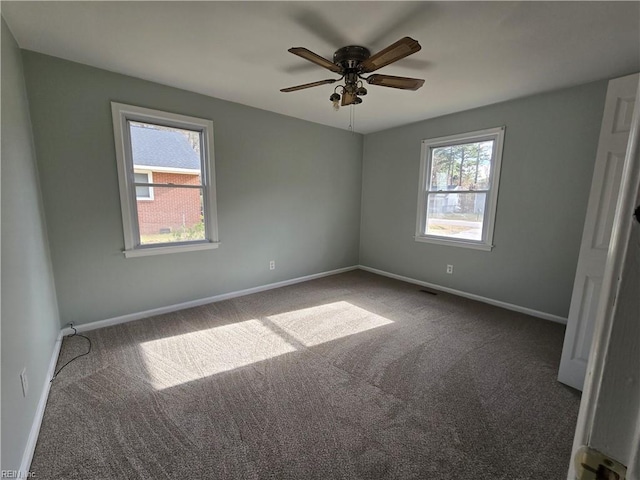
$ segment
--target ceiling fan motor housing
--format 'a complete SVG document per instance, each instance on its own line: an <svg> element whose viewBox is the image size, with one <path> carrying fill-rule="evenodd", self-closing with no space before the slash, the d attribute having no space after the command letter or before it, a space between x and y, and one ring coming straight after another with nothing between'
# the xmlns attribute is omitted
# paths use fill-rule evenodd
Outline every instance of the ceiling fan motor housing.
<svg viewBox="0 0 640 480"><path fill-rule="evenodd" d="M345 71L357 69L362 62L370 57L370 52L367 48L360 46L347 46L339 49L334 53L333 60L334 63L341 66Z"/></svg>

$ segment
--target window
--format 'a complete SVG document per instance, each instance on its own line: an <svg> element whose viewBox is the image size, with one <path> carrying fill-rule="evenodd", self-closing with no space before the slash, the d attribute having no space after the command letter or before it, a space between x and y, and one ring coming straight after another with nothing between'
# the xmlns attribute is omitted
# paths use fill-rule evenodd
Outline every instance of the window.
<svg viewBox="0 0 640 480"><path fill-rule="evenodd" d="M125 256L130 257L216 248L218 244L213 147L213 123L209 120L191 117L112 102L112 106L118 173L124 230Z"/></svg>
<svg viewBox="0 0 640 480"><path fill-rule="evenodd" d="M416 241L488 250L493 247L492 243L504 133L504 127L462 134L425 140L422 143L421 165L416 234Z"/></svg>
<svg viewBox="0 0 640 480"><path fill-rule="evenodd" d="M145 186L136 186L136 198L138 201L143 200L153 200L153 187ZM148 184L153 183L152 172L141 172L136 170L134 173L134 179L136 184Z"/></svg>

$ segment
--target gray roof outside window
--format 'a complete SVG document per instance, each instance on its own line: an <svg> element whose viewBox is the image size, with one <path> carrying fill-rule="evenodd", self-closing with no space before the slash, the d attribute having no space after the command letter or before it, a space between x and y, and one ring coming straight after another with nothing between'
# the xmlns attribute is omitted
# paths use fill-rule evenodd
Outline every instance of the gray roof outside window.
<svg viewBox="0 0 640 480"><path fill-rule="evenodd" d="M200 170L200 157L194 150L185 136L177 131L161 130L131 125L130 130L134 166L156 167L194 169Z"/></svg>

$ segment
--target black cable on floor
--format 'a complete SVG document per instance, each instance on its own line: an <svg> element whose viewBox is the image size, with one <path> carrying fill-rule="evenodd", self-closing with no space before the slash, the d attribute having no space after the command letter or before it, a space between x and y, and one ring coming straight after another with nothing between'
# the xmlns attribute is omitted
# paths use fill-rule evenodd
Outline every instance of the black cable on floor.
<svg viewBox="0 0 640 480"><path fill-rule="evenodd" d="M64 368L72 362L81 357L87 355L91 352L92 347L92 343L90 338L81 334L77 334L77 329L72 325L69 327L74 330L73 334L67 336L67 338L72 338L70 337L78 336L86 339L89 343L89 347L87 352L82 354L78 355L70 360L57 370L54 374L50 382L52 382Z"/></svg>

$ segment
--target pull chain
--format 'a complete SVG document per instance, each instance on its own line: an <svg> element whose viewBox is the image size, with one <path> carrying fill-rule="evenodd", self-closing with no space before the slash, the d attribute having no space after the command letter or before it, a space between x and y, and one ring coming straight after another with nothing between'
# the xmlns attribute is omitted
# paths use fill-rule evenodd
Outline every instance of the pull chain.
<svg viewBox="0 0 640 480"><path fill-rule="evenodd" d="M348 129L353 133L354 133L355 125L355 105L351 103L350 108L350 121Z"/></svg>

